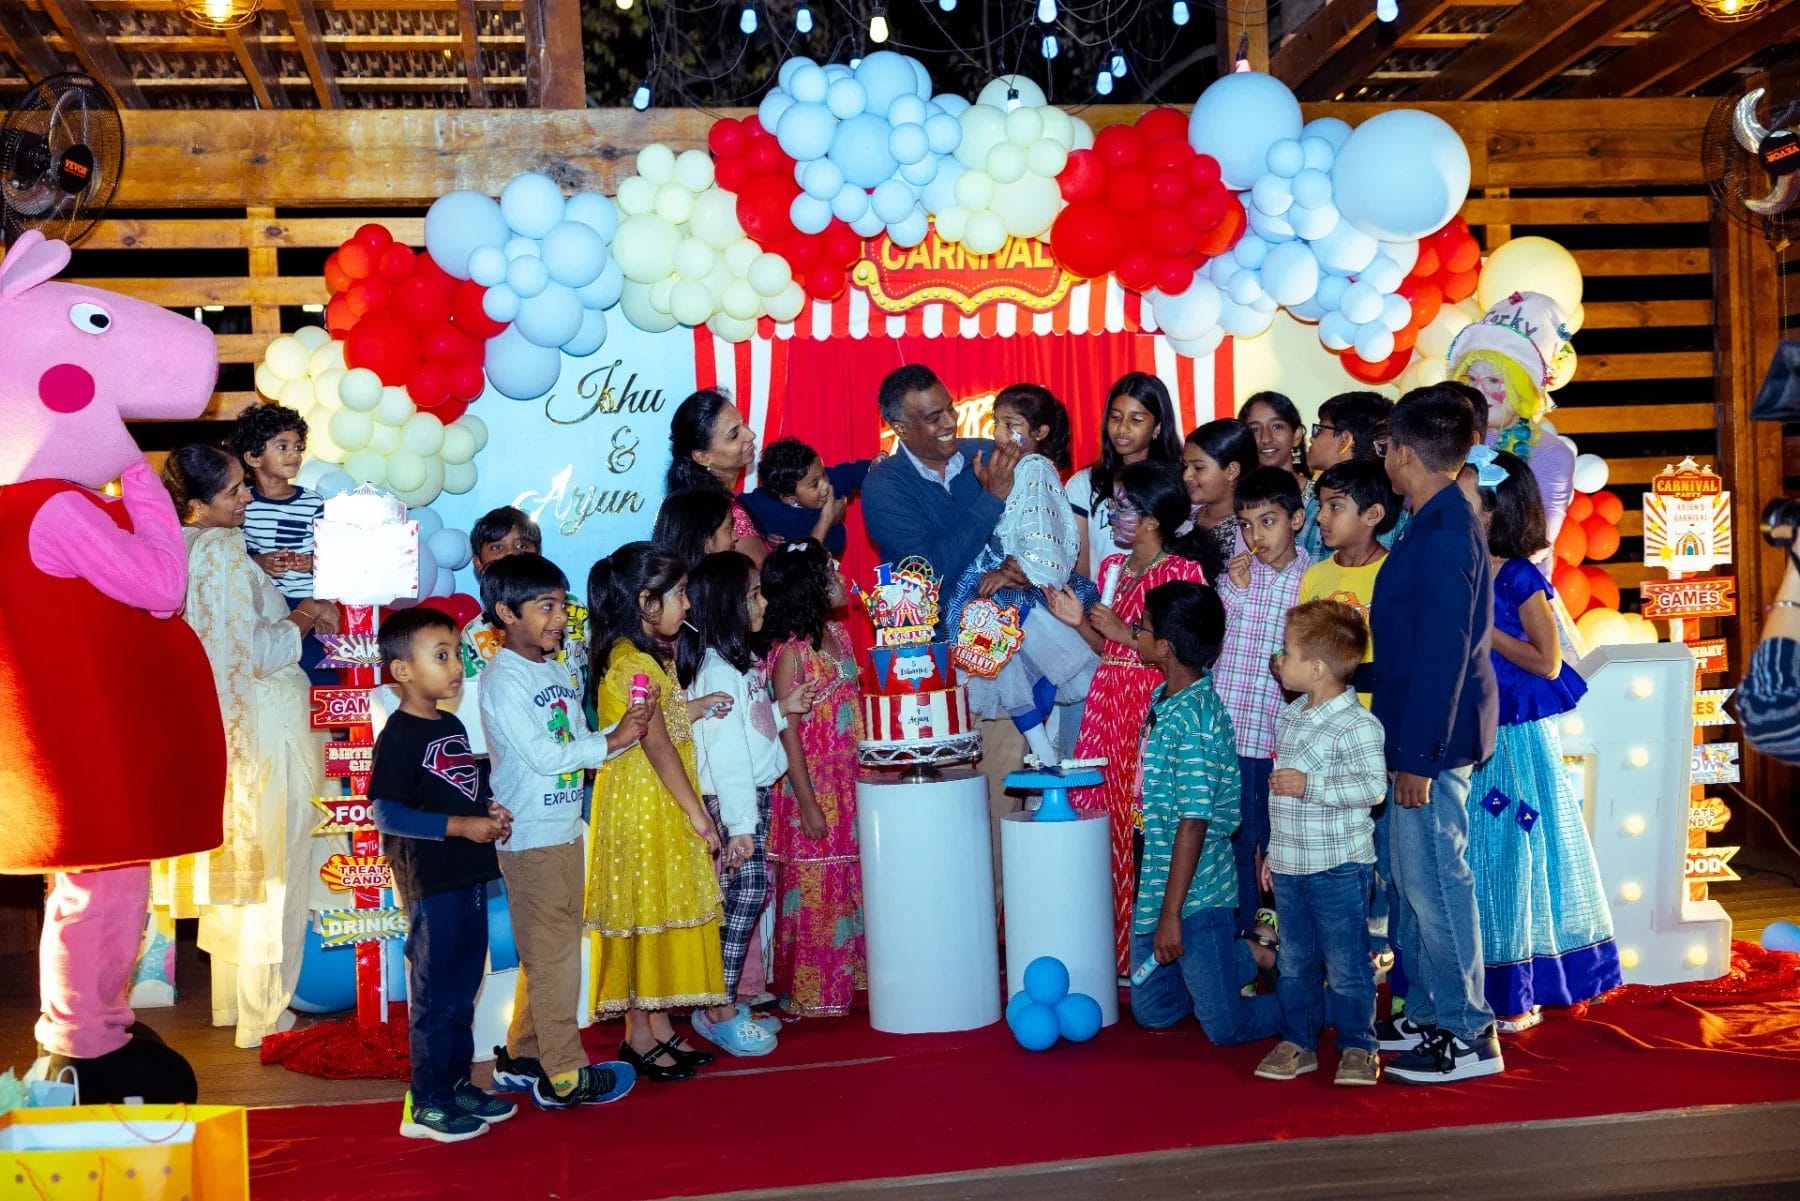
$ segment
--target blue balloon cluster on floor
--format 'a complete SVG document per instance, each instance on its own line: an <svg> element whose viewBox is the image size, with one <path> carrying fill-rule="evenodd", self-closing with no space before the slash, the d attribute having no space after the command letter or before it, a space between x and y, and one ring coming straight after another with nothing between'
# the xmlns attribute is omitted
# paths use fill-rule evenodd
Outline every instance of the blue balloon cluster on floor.
<svg viewBox="0 0 1800 1201"><path fill-rule="evenodd" d="M306 928L300 974L290 1006L295 1011L309 1014L332 1013L353 1008L356 1004L355 981L355 952L352 946L326 948L320 935L309 921Z"/></svg>
<svg viewBox="0 0 1800 1201"><path fill-rule="evenodd" d="M1790 921L1779 920L1766 925L1761 936L1761 945L1765 950L1774 951L1800 953L1800 926Z"/></svg>
<svg viewBox="0 0 1800 1201"><path fill-rule="evenodd" d="M1024 988L1010 999L1005 1012L1006 1022L1021 1046L1033 1052L1050 1049L1061 1038L1073 1042L1084 1042L1094 1037L1101 1028L1103 1017L1099 1003L1088 995L1068 992L1070 980L1066 966L1057 958L1045 956L1033 960L1026 968L1023 978Z"/></svg>

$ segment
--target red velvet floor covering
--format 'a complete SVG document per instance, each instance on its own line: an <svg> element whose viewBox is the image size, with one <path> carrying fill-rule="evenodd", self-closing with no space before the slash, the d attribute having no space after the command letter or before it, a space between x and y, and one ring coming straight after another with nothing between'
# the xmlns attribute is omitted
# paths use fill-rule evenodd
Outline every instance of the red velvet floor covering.
<svg viewBox="0 0 1800 1201"><path fill-rule="evenodd" d="M962 1034L900 1037L872 1032L864 1016L790 1024L776 1053L763 1060L722 1062L692 1082L641 1085L620 1104L571 1112L543 1114L526 1105L515 1119L468 1144L444 1146L398 1138L398 1103L255 1110L250 1116L253 1192L259 1201L315 1198L342 1190L386 1200L456 1196L653 1198L986 1168L1198 1146L1575 1117L1700 1105L1800 1099L1800 956L1772 955L1740 942L1732 976L1716 985L1623 990L1580 1014L1554 1013L1541 1027L1506 1041L1507 1073L1494 1079L1425 1089L1388 1081L1373 1089L1339 1089L1330 1082L1336 1056L1326 1047L1319 1072L1285 1084L1256 1080L1250 1072L1267 1046L1213 1049L1193 1024L1158 1035L1123 1020L1090 1043L1033 1055L1014 1045L1004 1025ZM620 1030L608 1025L587 1032L598 1058L608 1050L598 1036Z"/></svg>

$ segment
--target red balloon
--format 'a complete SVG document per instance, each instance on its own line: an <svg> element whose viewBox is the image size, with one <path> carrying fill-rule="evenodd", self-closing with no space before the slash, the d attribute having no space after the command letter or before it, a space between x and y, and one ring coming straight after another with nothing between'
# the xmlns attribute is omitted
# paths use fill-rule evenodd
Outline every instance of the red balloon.
<svg viewBox="0 0 1800 1201"><path fill-rule="evenodd" d="M434 609L449 616L461 626L466 625L482 612L482 608L480 602L467 594L456 593L449 596L428 598L419 602L417 607Z"/></svg>
<svg viewBox="0 0 1800 1201"><path fill-rule="evenodd" d="M1155 142L1147 147L1144 157L1144 165L1153 172L1172 171L1179 173L1185 181L1187 168L1194 156L1192 148L1183 140L1166 140Z"/></svg>
<svg viewBox="0 0 1800 1201"><path fill-rule="evenodd" d="M1193 248L1194 238L1191 228L1175 213L1168 211L1152 211L1145 220L1144 232L1150 248L1159 257L1178 258L1187 254Z"/></svg>
<svg viewBox="0 0 1800 1201"><path fill-rule="evenodd" d="M715 122L708 134L708 144L715 161L715 174L720 161L733 157L742 150L747 139L742 123L738 119L726 118Z"/></svg>
<svg viewBox="0 0 1800 1201"><path fill-rule="evenodd" d="M402 319L383 313L371 313L360 319L346 340L345 356L348 367L363 367L374 371L385 386L405 386L419 362L418 341L412 327Z"/></svg>
<svg viewBox="0 0 1800 1201"><path fill-rule="evenodd" d="M1109 167L1116 168L1136 164L1142 156L1143 140L1135 127L1116 125L1102 129L1096 137L1094 148L1102 162Z"/></svg>
<svg viewBox="0 0 1800 1201"><path fill-rule="evenodd" d="M741 125L747 139L752 141L762 139L773 139L774 135L761 124L759 116L753 114L741 120Z"/></svg>
<svg viewBox="0 0 1800 1201"><path fill-rule="evenodd" d="M803 280L804 290L815 299L830 301L842 295L847 285L847 274L842 268L826 263L821 263L809 270Z"/></svg>
<svg viewBox="0 0 1800 1201"><path fill-rule="evenodd" d="M335 252L324 261L323 276L330 292L334 294L345 291L353 281L343 270Z"/></svg>
<svg viewBox="0 0 1800 1201"><path fill-rule="evenodd" d="M1057 177L1058 186L1064 198L1069 201L1097 198L1104 191L1105 175L1103 165L1097 153L1092 149L1074 150L1068 155L1064 169Z"/></svg>
<svg viewBox="0 0 1800 1201"><path fill-rule="evenodd" d="M452 398L437 407L433 412L443 424L447 425L455 421L465 414L469 405L469 400L458 398L453 394Z"/></svg>
<svg viewBox="0 0 1800 1201"><path fill-rule="evenodd" d="M451 313L455 324L466 333L483 342L497 335L506 328L506 323L495 322L485 314L482 304L486 288L471 280L459 282L452 300Z"/></svg>
<svg viewBox="0 0 1800 1201"><path fill-rule="evenodd" d="M1116 273L1121 284L1127 289L1141 293L1150 290L1156 283L1156 261L1144 250L1135 248L1128 251L1120 261Z"/></svg>
<svg viewBox="0 0 1800 1201"><path fill-rule="evenodd" d="M352 280L362 280L368 278L375 273L378 263L378 253L365 242L353 240L341 246L336 255L340 267L345 275ZM380 228L366 226L363 228Z"/></svg>
<svg viewBox="0 0 1800 1201"><path fill-rule="evenodd" d="M1188 223L1196 232L1204 234L1216 229L1225 215L1228 207L1238 207L1231 203L1228 193L1220 186L1214 185L1192 191L1187 200L1185 208Z"/></svg>
<svg viewBox="0 0 1800 1201"><path fill-rule="evenodd" d="M1609 490L1591 494L1595 514L1610 524L1616 525L1623 516L1623 504L1619 497Z"/></svg>
<svg viewBox="0 0 1800 1201"><path fill-rule="evenodd" d="M1587 541L1584 527L1577 523L1565 521L1555 540L1553 548L1556 559L1572 566L1579 565L1587 554Z"/></svg>
<svg viewBox="0 0 1800 1201"><path fill-rule="evenodd" d="M1441 269L1441 262L1437 247L1421 242L1419 254L1411 273L1414 278L1428 279L1437 275Z"/></svg>
<svg viewBox="0 0 1800 1201"><path fill-rule="evenodd" d="M1441 257L1446 268L1453 273L1461 273L1478 270L1480 260L1480 248L1473 236L1469 235L1465 228L1461 236L1447 251L1441 252Z"/></svg>
<svg viewBox="0 0 1800 1201"><path fill-rule="evenodd" d="M1411 326L1416 330L1430 324L1436 317L1443 304L1443 294L1436 284L1413 275L1402 281L1396 292L1411 303L1413 314Z"/></svg>
<svg viewBox="0 0 1800 1201"><path fill-rule="evenodd" d="M770 176L792 181L795 162L782 151L778 142L772 138L756 139L749 148L748 155L752 173L758 176Z"/></svg>
<svg viewBox="0 0 1800 1201"><path fill-rule="evenodd" d="M846 223L834 218L821 236L823 240L823 258L834 263L847 265L859 258L862 252L862 239Z"/></svg>
<svg viewBox="0 0 1800 1201"><path fill-rule="evenodd" d="M449 321L445 320L426 327L419 340L421 356L428 361L448 365L457 362L481 362L484 351L483 345Z"/></svg>
<svg viewBox="0 0 1800 1201"><path fill-rule="evenodd" d="M441 419L447 422L455 418L442 416L445 409L454 404L464 404L478 397L484 389L486 382L481 362L454 362L449 366L450 399L439 411Z"/></svg>
<svg viewBox="0 0 1800 1201"><path fill-rule="evenodd" d="M793 273L798 276L826 256L822 238L796 235L786 239L771 249L787 261Z"/></svg>
<svg viewBox="0 0 1800 1201"><path fill-rule="evenodd" d="M1166 294L1175 295L1184 292L1194 281L1195 269L1182 260L1165 260L1158 263L1156 271L1156 287Z"/></svg>
<svg viewBox="0 0 1800 1201"><path fill-rule="evenodd" d="M1475 294L1479 279L1478 267L1463 271L1447 273L1440 278L1445 303L1457 303Z"/></svg>
<svg viewBox="0 0 1800 1201"><path fill-rule="evenodd" d="M1150 195L1152 203L1159 208L1175 210L1183 207L1191 188L1185 174L1178 169L1164 168L1155 171L1151 178Z"/></svg>
<svg viewBox="0 0 1800 1201"><path fill-rule="evenodd" d="M1346 371L1354 378L1362 382L1374 384L1386 383L1398 377L1405 369L1411 357L1410 349L1406 351L1397 351L1387 359L1377 363L1370 363L1363 359L1353 350L1341 351L1339 358Z"/></svg>
<svg viewBox="0 0 1800 1201"><path fill-rule="evenodd" d="M373 250L378 251L394 242L393 234L385 227L377 223L366 223L358 228L352 236L352 240L362 243Z"/></svg>
<svg viewBox="0 0 1800 1201"><path fill-rule="evenodd" d="M1581 569L1560 562L1555 565L1552 578L1553 587L1570 614L1577 617L1587 609L1591 600L1591 592L1587 578Z"/></svg>
<svg viewBox="0 0 1800 1201"><path fill-rule="evenodd" d="M325 321L327 330L341 340L357 323L358 317L350 310L347 296L341 293L332 297L326 306Z"/></svg>
<svg viewBox="0 0 1800 1201"><path fill-rule="evenodd" d="M1150 177L1146 171L1136 166L1122 166L1113 170L1107 182L1105 193L1106 202L1121 214L1133 215L1144 212L1149 204Z"/></svg>
<svg viewBox="0 0 1800 1201"><path fill-rule="evenodd" d="M373 278L357 280L345 293L351 313L359 319L368 314L385 307L390 293L385 283Z"/></svg>
<svg viewBox="0 0 1800 1201"><path fill-rule="evenodd" d="M1108 206L1097 198L1071 202L1056 219L1051 230L1051 248L1058 262L1073 274L1085 278L1099 278L1113 270L1124 251L1124 235Z"/></svg>
<svg viewBox="0 0 1800 1201"><path fill-rule="evenodd" d="M1396 355L1405 354L1409 355L1416 345L1418 330L1416 324L1409 324L1393 334L1395 351Z"/></svg>
<svg viewBox="0 0 1800 1201"><path fill-rule="evenodd" d="M751 178L747 164L743 159L735 157L719 157L715 159L714 170L715 180L723 190L735 193L740 192Z"/></svg>
<svg viewBox="0 0 1800 1201"><path fill-rule="evenodd" d="M1565 521L1584 522L1594 514L1594 507L1591 497L1586 494L1577 492L1572 495L1565 516Z"/></svg>
<svg viewBox="0 0 1800 1201"><path fill-rule="evenodd" d="M447 368L441 364L428 361L420 361L411 374L405 386L419 409L432 410L450 399L451 385Z"/></svg>
<svg viewBox="0 0 1800 1201"><path fill-rule="evenodd" d="M1188 116L1174 108L1155 108L1144 114L1134 125L1145 147L1158 142L1176 141L1186 148L1189 123Z"/></svg>
<svg viewBox="0 0 1800 1201"><path fill-rule="evenodd" d="M1603 568L1595 565L1584 565L1580 569L1588 582L1592 599L1592 607L1619 610L1621 597L1619 586Z"/></svg>
<svg viewBox="0 0 1800 1201"><path fill-rule="evenodd" d="M1587 557L1594 560L1606 560L1618 551L1620 543L1620 534L1618 528L1597 514L1580 523L1587 539Z"/></svg>
<svg viewBox="0 0 1800 1201"><path fill-rule="evenodd" d="M1216 257L1232 247L1242 235L1247 225L1247 217L1243 208L1235 202L1227 202L1222 217L1212 229L1201 234L1196 240L1195 249L1208 257Z"/></svg>
<svg viewBox="0 0 1800 1201"><path fill-rule="evenodd" d="M377 272L382 276L394 279L401 279L409 276L414 272L415 258L413 251L406 246L391 242L379 252Z"/></svg>
<svg viewBox="0 0 1800 1201"><path fill-rule="evenodd" d="M1204 154L1196 154L1187 169L1190 178L1197 187L1204 187L1219 184L1222 178L1220 166L1212 156Z"/></svg>

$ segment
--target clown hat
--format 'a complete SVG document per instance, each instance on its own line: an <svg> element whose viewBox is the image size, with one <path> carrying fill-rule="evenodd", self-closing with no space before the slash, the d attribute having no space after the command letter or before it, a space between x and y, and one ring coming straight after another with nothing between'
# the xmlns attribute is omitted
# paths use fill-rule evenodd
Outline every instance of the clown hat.
<svg viewBox="0 0 1800 1201"><path fill-rule="evenodd" d="M1536 292L1515 292L1489 309L1480 320L1466 327L1452 342L1446 357L1452 368L1468 354L1479 351L1489 351L1503 355L1519 363L1542 388L1553 378L1553 366L1559 352L1571 338L1562 312L1550 297Z"/></svg>

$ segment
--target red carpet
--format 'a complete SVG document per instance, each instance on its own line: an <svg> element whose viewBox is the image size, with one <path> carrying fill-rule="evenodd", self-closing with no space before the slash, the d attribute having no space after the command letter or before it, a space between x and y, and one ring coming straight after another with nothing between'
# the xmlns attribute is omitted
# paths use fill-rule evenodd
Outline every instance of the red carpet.
<svg viewBox="0 0 1800 1201"><path fill-rule="evenodd" d="M259 1201L318 1198L322 1179L354 1183L357 1194L393 1200L469 1194L637 1199L944 1172L1209 1145L1600 1115L1700 1105L1800 1099L1800 956L1773 955L1739 943L1732 976L1716 985L1623 990L1580 1014L1555 1013L1541 1027L1506 1041L1507 1073L1489 1080L1427 1090L1390 1082L1373 1089L1335 1089L1329 1048L1317 1073L1283 1085L1250 1075L1266 1046L1213 1049L1193 1024L1163 1034L1142 1031L1125 1018L1086 1045L1062 1045L1036 1056L1017 1048L1003 1025L964 1034L900 1037L873 1033L863 1016L790 1025L770 1058L715 1065L694 1082L642 1085L615 1107L543 1114L530 1108L472 1145L442 1146L398 1138L399 1105L306 1106L250 1114L253 1191ZM596 1035L614 1026L589 1030L591 1050L606 1050Z"/></svg>

